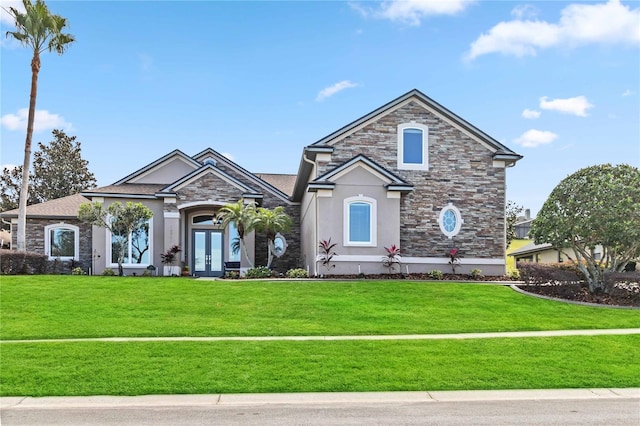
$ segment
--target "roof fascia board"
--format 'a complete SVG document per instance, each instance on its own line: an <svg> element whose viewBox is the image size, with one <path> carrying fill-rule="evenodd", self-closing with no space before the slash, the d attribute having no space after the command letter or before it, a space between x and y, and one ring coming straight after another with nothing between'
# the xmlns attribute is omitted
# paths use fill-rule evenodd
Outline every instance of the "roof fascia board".
<svg viewBox="0 0 640 426"><path fill-rule="evenodd" d="M116 198L139 199L156 199L156 195L146 194L133 194L111 193L103 193L87 192L83 192L80 194L87 198L92 197Z"/></svg>
<svg viewBox="0 0 640 426"><path fill-rule="evenodd" d="M362 154L360 154L321 176L316 179L320 181L336 179L340 176L344 175L345 172L362 163L362 165L366 166L370 172L375 173L383 179L388 184L393 182L400 184L409 184L402 179Z"/></svg>
<svg viewBox="0 0 640 426"><path fill-rule="evenodd" d="M199 163L188 156L181 151L177 149L173 151L160 158L138 170L118 181L113 184L117 185L125 183L129 183L132 179L141 177L146 174L152 171L157 170L157 166L158 167L165 163L170 159L176 156L180 158L185 161L185 163L194 165L196 168L200 167L200 163Z"/></svg>

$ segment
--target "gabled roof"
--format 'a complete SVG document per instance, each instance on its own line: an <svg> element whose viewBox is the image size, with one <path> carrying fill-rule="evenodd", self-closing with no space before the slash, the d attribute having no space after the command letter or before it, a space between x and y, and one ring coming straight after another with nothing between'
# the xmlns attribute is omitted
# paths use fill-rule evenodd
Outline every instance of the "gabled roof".
<svg viewBox="0 0 640 426"><path fill-rule="evenodd" d="M176 158L176 157L188 164L192 164L196 168L200 167L201 164L178 149L176 149L151 163L138 170L118 181L113 184L118 185L126 183L145 174L150 171L155 169L163 164Z"/></svg>
<svg viewBox="0 0 640 426"><path fill-rule="evenodd" d="M422 103L433 112L445 119L471 136L489 146L497 157L500 157L495 159L508 160L515 162L523 157L516 153L479 129L416 89L413 89L373 111L315 142L311 146L322 146L329 145L336 139L392 110L412 98Z"/></svg>
<svg viewBox="0 0 640 426"><path fill-rule="evenodd" d="M282 200L290 203L291 201L288 193L283 191L279 188L268 181L262 179L256 174L248 171L231 160L211 148L208 148L193 156L193 159L199 161L203 161L207 158L212 158L230 168L231 168L264 189L275 195Z"/></svg>
<svg viewBox="0 0 640 426"><path fill-rule="evenodd" d="M246 195L255 196L261 195L260 193L254 189L246 185L237 179L221 170L211 164L205 164L198 169L173 183L163 188L160 192L172 193L177 190L200 178L205 175L210 173L218 177L239 189Z"/></svg>
<svg viewBox="0 0 640 426"><path fill-rule="evenodd" d="M27 206L26 213L28 218L46 218L59 219L77 218L80 205L84 203L91 201L80 194L76 194L74 195L68 196L44 202ZM18 209L15 209L0 213L0 216L9 218L18 216Z"/></svg>
<svg viewBox="0 0 640 426"><path fill-rule="evenodd" d="M333 152L333 144L347 136L411 100L417 101L432 112L488 148L492 153L494 160L503 161L508 165L512 165L523 157L516 153L495 139L479 129L416 89L408 92L350 123L304 148L298 171L298 178L294 187L292 199L299 200L307 185L313 166L313 162L318 154Z"/></svg>
<svg viewBox="0 0 640 426"><path fill-rule="evenodd" d="M313 180L308 184L309 190L320 189L328 189L335 185L333 181L344 173L356 167L364 165L370 173L377 174L382 180L386 181L387 190L408 191L413 190L413 185L409 183L405 180L386 169L374 161L362 154L360 154L339 165Z"/></svg>

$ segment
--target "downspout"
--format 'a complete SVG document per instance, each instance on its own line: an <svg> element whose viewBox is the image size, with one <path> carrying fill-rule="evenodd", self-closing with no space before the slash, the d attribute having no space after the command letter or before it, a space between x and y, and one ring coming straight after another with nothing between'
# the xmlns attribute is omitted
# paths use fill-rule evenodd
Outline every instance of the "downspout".
<svg viewBox="0 0 640 426"><path fill-rule="evenodd" d="M318 226L319 226L318 213L317 199L314 193L313 197L314 209L314 218L315 222L313 239L314 243L313 254L314 276L318 275L317 267L318 257L317 251L317 247L315 244L318 240L318 233L319 235ZM303 152L302 160L311 165L313 170L315 171L314 176L314 180L317 175L316 163L308 159L305 152Z"/></svg>

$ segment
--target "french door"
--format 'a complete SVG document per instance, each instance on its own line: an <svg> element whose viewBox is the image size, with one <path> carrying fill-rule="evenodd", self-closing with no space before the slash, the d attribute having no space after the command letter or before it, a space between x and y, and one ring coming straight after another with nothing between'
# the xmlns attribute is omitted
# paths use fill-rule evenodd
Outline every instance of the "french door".
<svg viewBox="0 0 640 426"><path fill-rule="evenodd" d="M223 239L224 241L223 231L219 230L193 230L192 235L192 262L194 275L199 276L206 276L215 277L224 275L223 252Z"/></svg>

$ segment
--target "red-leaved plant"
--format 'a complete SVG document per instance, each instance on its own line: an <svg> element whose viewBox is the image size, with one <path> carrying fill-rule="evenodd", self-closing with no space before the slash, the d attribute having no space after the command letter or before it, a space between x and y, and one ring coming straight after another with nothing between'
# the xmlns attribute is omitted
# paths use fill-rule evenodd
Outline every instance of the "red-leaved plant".
<svg viewBox="0 0 640 426"><path fill-rule="evenodd" d="M333 250L337 243L331 243L331 237L327 240L320 240L319 245L320 251L318 259L327 270L328 271L333 267L336 265L330 263L333 257L337 255Z"/></svg>
<svg viewBox="0 0 640 426"><path fill-rule="evenodd" d="M448 252L449 261L448 263L450 264L452 269L452 273L455 274L455 268L459 265L460 261L459 249L453 248Z"/></svg>
<svg viewBox="0 0 640 426"><path fill-rule="evenodd" d="M383 266L387 267L389 270L389 274L393 271L396 263L399 267L401 263L400 258L401 249L394 244L388 248L384 247L386 251L386 255L382 259Z"/></svg>

